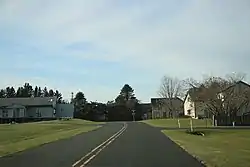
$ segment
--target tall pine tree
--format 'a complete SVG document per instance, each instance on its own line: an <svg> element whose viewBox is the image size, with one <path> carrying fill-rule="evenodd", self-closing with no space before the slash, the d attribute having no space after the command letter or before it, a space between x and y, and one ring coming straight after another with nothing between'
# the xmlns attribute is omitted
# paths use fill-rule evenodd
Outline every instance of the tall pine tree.
<svg viewBox="0 0 250 167"><path fill-rule="evenodd" d="M47 87L44 87L43 92L43 97L49 97L49 93L48 92Z"/></svg>
<svg viewBox="0 0 250 167"><path fill-rule="evenodd" d="M34 97L39 97L38 94L38 87L36 86L34 90Z"/></svg>
<svg viewBox="0 0 250 167"><path fill-rule="evenodd" d="M62 95L57 89L54 94L57 98L57 102L60 103L62 103Z"/></svg>
<svg viewBox="0 0 250 167"><path fill-rule="evenodd" d="M25 83L23 87L22 96L25 97L31 97L33 94L33 90L32 86L28 83Z"/></svg>
<svg viewBox="0 0 250 167"><path fill-rule="evenodd" d="M38 89L37 97L42 97L43 95L43 93L40 86Z"/></svg>
<svg viewBox="0 0 250 167"><path fill-rule="evenodd" d="M51 88L48 93L49 95L49 97L53 97L54 96L54 92Z"/></svg>
<svg viewBox="0 0 250 167"><path fill-rule="evenodd" d="M22 94L23 88L22 87L18 87L16 94L16 97L23 97Z"/></svg>
<svg viewBox="0 0 250 167"><path fill-rule="evenodd" d="M5 98L6 97L6 93L4 89L1 89L0 92L0 98Z"/></svg>

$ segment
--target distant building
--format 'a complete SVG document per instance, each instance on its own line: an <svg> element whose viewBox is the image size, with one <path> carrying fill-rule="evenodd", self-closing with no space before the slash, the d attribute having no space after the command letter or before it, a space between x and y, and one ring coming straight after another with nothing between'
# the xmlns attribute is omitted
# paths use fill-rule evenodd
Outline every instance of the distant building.
<svg viewBox="0 0 250 167"><path fill-rule="evenodd" d="M74 108L72 104L58 104L57 102L57 98L55 97L31 97L29 98L0 98L0 116L1 122L5 122L14 121L20 122L36 120L47 120L59 118L64 117L73 117L73 114Z"/></svg>
<svg viewBox="0 0 250 167"><path fill-rule="evenodd" d="M179 99L181 98L175 97L177 98L151 98L152 116L153 119L160 118L173 118L178 117L181 115L183 115L183 100Z"/></svg>
<svg viewBox="0 0 250 167"><path fill-rule="evenodd" d="M137 119L145 120L146 119L151 119L152 117L152 110L151 103L140 103L135 109Z"/></svg>

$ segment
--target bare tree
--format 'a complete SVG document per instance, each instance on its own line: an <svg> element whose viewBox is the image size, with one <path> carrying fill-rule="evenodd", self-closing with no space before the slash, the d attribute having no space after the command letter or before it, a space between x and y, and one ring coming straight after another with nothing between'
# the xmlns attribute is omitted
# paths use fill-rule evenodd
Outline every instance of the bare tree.
<svg viewBox="0 0 250 167"><path fill-rule="evenodd" d="M177 78L167 77L169 76L165 76L162 78L161 85L159 90L159 94L161 97L168 98L178 97L182 96L182 87L183 81L181 81Z"/></svg>
<svg viewBox="0 0 250 167"><path fill-rule="evenodd" d="M224 114L230 117L230 121L235 121L237 114L237 113L241 113L242 116L241 110L242 111L246 110L245 111L249 109L250 101L250 86L240 81L238 81L220 93L221 96L220 96L223 103Z"/></svg>
<svg viewBox="0 0 250 167"><path fill-rule="evenodd" d="M178 79L179 78L168 77L170 76L164 76L162 79L160 88L158 94L163 98L165 98L166 99L161 101L161 102L164 108L167 108L169 111L169 116L172 117L173 117L174 114L177 115L179 114L177 113L172 113L175 111L179 110L179 107L178 110L174 104L174 102L175 98L179 97L183 97L183 81Z"/></svg>
<svg viewBox="0 0 250 167"><path fill-rule="evenodd" d="M236 113L249 106L250 98L250 86L241 82L242 79L244 79L245 75L241 73L235 73L231 74L227 74L225 78L219 77L210 76L205 78L198 88L197 88L199 93L198 94L196 98L192 100L196 100L203 103L206 109L210 114L211 115L217 116L222 115L228 116L233 119L235 118L236 114ZM237 87L238 83L242 83L243 86Z"/></svg>
<svg viewBox="0 0 250 167"><path fill-rule="evenodd" d="M185 88L186 89L195 88L199 87L201 83L196 80L193 78L188 78L183 81Z"/></svg>
<svg viewBox="0 0 250 167"><path fill-rule="evenodd" d="M193 99L203 103L207 111L213 115L218 115L223 109L222 101L218 98L218 93L222 91L227 88L230 84L228 81L223 78L219 77L209 77L205 78L201 85L198 88L198 93L196 99Z"/></svg>
<svg viewBox="0 0 250 167"><path fill-rule="evenodd" d="M227 73L226 78L229 82L234 83L241 81L245 79L246 75L245 73L237 72L238 73L234 72L230 74L228 74Z"/></svg>

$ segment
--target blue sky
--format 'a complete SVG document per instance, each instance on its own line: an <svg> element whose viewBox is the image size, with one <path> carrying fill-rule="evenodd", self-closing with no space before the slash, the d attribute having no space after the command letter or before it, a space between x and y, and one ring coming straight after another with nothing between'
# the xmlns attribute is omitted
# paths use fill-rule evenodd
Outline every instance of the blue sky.
<svg viewBox="0 0 250 167"><path fill-rule="evenodd" d="M184 79L190 77L201 79L204 74L221 76L233 72L243 72L249 75L250 67L250 2L246 0L237 1L233 0L170 0L140 0L136 1L128 0L124 1L110 0L27 0L1 0L0 5L0 71L1 81L0 86L4 87L8 85L18 86L27 81L35 85L45 86L58 89L62 92L65 98L69 98L71 92L83 91L88 100L95 100L106 102L115 98L124 84L128 82L135 90L136 96L144 102L148 102L152 96L156 98L162 76L167 75Z"/></svg>

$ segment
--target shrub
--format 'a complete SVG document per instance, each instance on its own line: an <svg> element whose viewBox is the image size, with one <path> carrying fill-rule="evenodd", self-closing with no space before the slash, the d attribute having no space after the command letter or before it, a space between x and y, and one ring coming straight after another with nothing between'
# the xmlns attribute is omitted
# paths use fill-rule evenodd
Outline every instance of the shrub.
<svg viewBox="0 0 250 167"><path fill-rule="evenodd" d="M185 132L192 135L205 136L205 133L202 131L194 131L188 130Z"/></svg>

